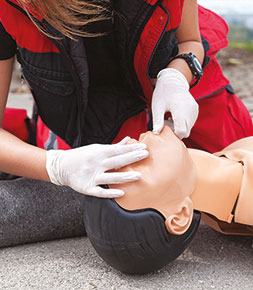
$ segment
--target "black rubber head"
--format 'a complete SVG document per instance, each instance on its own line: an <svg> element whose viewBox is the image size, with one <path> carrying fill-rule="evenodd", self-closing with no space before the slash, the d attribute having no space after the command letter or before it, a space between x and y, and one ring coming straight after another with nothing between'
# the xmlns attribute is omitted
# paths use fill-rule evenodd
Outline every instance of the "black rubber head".
<svg viewBox="0 0 253 290"><path fill-rule="evenodd" d="M179 236L170 234L166 229L164 217L157 211L152 209L148 209L135 211L128 211L123 209L116 203L114 199L103 199L86 196L85 204L84 219L86 230L89 238L93 246L99 255L110 265L114 268L124 273L133 274L141 274L151 272L160 269L177 258L186 248L189 244L197 231L200 220L200 214L196 212L191 225L185 234Z"/></svg>

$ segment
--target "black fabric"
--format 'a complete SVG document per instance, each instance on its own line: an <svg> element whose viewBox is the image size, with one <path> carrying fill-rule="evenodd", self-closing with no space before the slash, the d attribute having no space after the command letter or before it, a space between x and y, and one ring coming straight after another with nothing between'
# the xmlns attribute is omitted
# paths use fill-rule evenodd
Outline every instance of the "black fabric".
<svg viewBox="0 0 253 290"><path fill-rule="evenodd" d="M117 52L117 45L114 38L112 19L91 23L86 29L91 33L100 33L100 36L87 38L84 39L89 71L89 79L88 102L86 113L85 123L83 135L88 136L87 140L92 140L97 143L110 143L116 136L120 128L126 119L136 114L145 108L145 104L138 96L137 92L133 90L127 84ZM104 110L107 106L111 110ZM107 138L102 138L103 133ZM96 128L94 131L92 128Z"/></svg>
<svg viewBox="0 0 253 290"><path fill-rule="evenodd" d="M5 60L13 57L16 53L17 48L16 43L12 38L5 30L1 22L0 23L0 44L1 42L0 49L0 60Z"/></svg>
<svg viewBox="0 0 253 290"><path fill-rule="evenodd" d="M154 54L149 70L149 74L151 78L156 78L160 70L165 68L168 66L170 58L178 54L178 43L175 37L175 31L171 30L172 31L167 31L164 35L160 43L159 44L155 54Z"/></svg>
<svg viewBox="0 0 253 290"><path fill-rule="evenodd" d="M122 272L132 274L141 274L151 272L160 269L174 260L184 251L191 241L197 231L200 220L200 215L198 212L194 213L194 217L191 225L185 234L179 236L170 234L166 230L164 217L160 213L153 209L149 209L134 211L128 211L123 209L112 199L104 199L85 196L84 221L87 234L93 246L99 255L109 264L116 269Z"/></svg>
<svg viewBox="0 0 253 290"><path fill-rule="evenodd" d="M85 124L82 128L82 144L84 145L94 143L102 143L104 144L111 143L118 133L121 127L126 120L144 110L146 107L145 103L131 91L125 90L119 86L111 86L95 87L89 90L89 100L85 115Z"/></svg>
<svg viewBox="0 0 253 290"><path fill-rule="evenodd" d="M88 62L89 72L89 88L91 89L94 87L109 85L117 85L121 86L124 84L124 80L121 66L117 57L117 52L113 34L113 25L111 20L110 20L101 21L90 24L87 30L92 33L99 33L104 34L96 37L89 37L84 39L84 40Z"/></svg>
<svg viewBox="0 0 253 290"><path fill-rule="evenodd" d="M37 101L40 115L44 107L43 120L54 132L65 140L70 146L75 147L72 140L78 135L81 139L79 145L87 145L93 143L111 143L118 133L121 127L126 120L144 110L146 106L144 102L138 97L136 92L134 92L120 83L114 84L109 80L109 84L93 86L89 87L88 95L86 85L88 81L87 72L88 69L85 64L87 60L86 54L85 39L78 38L77 42L63 37L61 41L61 46L56 40L55 43L61 52L58 63L62 63L61 59L65 60L66 67L69 66L69 61L72 61L72 65L69 70L70 81L68 84L68 89L63 93L64 99L59 106L59 108L68 108L68 113L71 118L66 118L63 113L60 119L52 114L46 114L49 106L53 111L56 106L50 106L54 100L58 103L60 99L60 95L56 92L63 87L64 83L58 79L59 84L50 81L47 77L51 74L54 77L60 70L56 66L55 62L51 62L53 65L52 69L48 70L48 65L40 59L46 55L40 56L35 54L31 57L33 60L33 67L26 60L24 63L28 69L26 73L34 83L32 90ZM36 79L37 74L42 75L43 86L47 92L42 92L41 87ZM113 44L108 42L113 40L110 37L106 45L107 51ZM96 61L100 56L93 53L91 56ZM56 31L50 26L50 32L58 36ZM37 73L34 76L30 71L35 68ZM108 80L108 74L104 70L103 76ZM53 122L58 119L67 121L65 122ZM109 77L112 79L118 77L114 75ZM96 39L101 44L104 40ZM46 75L48 84L44 82ZM50 122L56 127L49 126ZM63 112L58 109L57 114ZM33 52L26 51L29 55ZM51 54L51 57L58 57ZM24 48L19 50L23 52ZM64 73L66 69L62 68ZM67 98L67 92L70 94ZM80 128L79 134L77 128ZM108 51L104 53L112 53ZM96 81L96 76L93 75ZM51 115L51 120L48 119ZM65 104L69 102L68 106ZM67 128L63 126L66 124Z"/></svg>
<svg viewBox="0 0 253 290"><path fill-rule="evenodd" d="M134 65L134 54L140 38L140 36L144 28L150 17L154 12L157 6L162 0L158 0L156 4L152 6L145 1L141 0L135 0L133 5L129 5L128 1L122 0L113 1L114 17L114 33L118 51L119 55L119 59L122 66L124 70L124 76L128 84L128 86L133 88L140 96L145 97L143 90L137 76Z"/></svg>

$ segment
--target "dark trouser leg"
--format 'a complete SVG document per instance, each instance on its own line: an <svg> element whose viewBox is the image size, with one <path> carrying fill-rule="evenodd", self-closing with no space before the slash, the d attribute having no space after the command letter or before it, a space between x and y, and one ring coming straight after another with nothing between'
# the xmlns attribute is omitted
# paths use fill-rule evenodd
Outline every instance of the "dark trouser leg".
<svg viewBox="0 0 253 290"><path fill-rule="evenodd" d="M10 246L27 243L72 237L85 235L85 230L83 220L84 196L74 191L67 187L61 187L45 182L23 178L19 178L14 180L0 180L0 247Z"/></svg>

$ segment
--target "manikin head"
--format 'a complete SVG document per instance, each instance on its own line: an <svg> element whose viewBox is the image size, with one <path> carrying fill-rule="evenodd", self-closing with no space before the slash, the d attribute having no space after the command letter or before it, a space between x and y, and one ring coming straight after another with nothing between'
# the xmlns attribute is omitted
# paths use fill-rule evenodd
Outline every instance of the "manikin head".
<svg viewBox="0 0 253 290"><path fill-rule="evenodd" d="M200 214L193 211L192 201L189 197L194 189L196 181L196 171L184 145L167 126L158 137L150 132L141 135L139 142L146 143L150 154L147 159L120 169L117 171L136 170L142 172L142 177L139 181L115 186L125 191L125 195L117 200L111 199L104 199L85 196L84 222L88 236L97 253L111 266L125 273L137 274L150 272L161 268L174 260L185 250L197 231L200 219Z"/></svg>
<svg viewBox="0 0 253 290"><path fill-rule="evenodd" d="M197 179L197 175L195 167L184 144L177 138L169 127L165 127L160 135L154 135L151 131L141 135L139 141L146 144L149 151L149 157L139 162L127 166L116 171L139 171L143 175L139 181L109 187L122 188L126 194L122 197L115 200L123 209L131 210L136 210L146 208L153 208L159 211L165 218L166 227L169 233L179 235L183 234L189 227L191 223L193 214L193 204L190 196L195 187ZM137 142L132 139L131 142Z"/></svg>

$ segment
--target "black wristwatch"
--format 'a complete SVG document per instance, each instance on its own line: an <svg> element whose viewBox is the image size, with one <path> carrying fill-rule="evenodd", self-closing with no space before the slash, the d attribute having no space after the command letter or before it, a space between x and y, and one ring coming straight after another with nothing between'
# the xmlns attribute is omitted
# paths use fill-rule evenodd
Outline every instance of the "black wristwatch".
<svg viewBox="0 0 253 290"><path fill-rule="evenodd" d="M188 53L190 54L181 54L171 58L169 61L170 64L173 60L180 58L184 59L187 63L195 79L196 79L194 83L192 84L191 84L190 88L193 88L199 81L203 74L202 66L201 65L198 59L193 53Z"/></svg>

